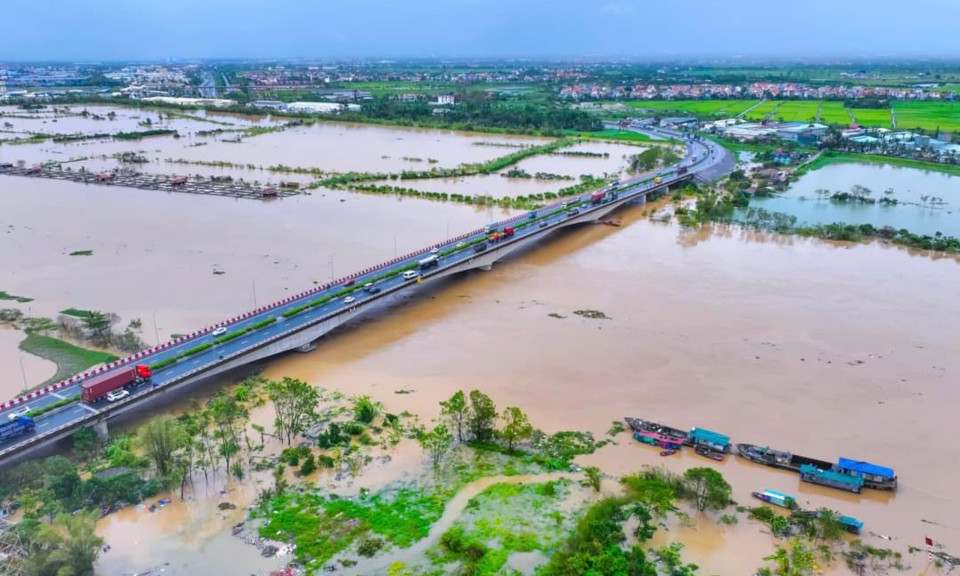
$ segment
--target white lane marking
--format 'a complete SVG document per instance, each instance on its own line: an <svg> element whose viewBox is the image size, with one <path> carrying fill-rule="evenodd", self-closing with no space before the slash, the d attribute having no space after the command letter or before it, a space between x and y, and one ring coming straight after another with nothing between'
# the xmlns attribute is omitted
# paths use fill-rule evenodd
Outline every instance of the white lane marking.
<svg viewBox="0 0 960 576"><path fill-rule="evenodd" d="M50 392L49 394L62 400L66 399L65 397L55 392Z"/></svg>
<svg viewBox="0 0 960 576"><path fill-rule="evenodd" d="M77 403L77 406L87 410L92 413L98 413L99 411L89 406L82 401L81 401Z"/></svg>

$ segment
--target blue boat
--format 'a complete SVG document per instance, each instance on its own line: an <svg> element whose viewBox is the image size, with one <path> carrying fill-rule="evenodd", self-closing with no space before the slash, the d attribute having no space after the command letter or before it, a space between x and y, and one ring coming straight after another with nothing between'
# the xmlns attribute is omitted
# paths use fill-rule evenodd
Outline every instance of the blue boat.
<svg viewBox="0 0 960 576"><path fill-rule="evenodd" d="M831 470L823 470L811 465L803 465L800 470L801 480L811 483L839 489L859 494L864 484L863 478Z"/></svg>
<svg viewBox="0 0 960 576"><path fill-rule="evenodd" d="M896 490L897 486L897 477L893 469L877 465L867 462L844 458L840 458L835 468L836 471L858 477L862 479L865 487L876 489L891 490Z"/></svg>
<svg viewBox="0 0 960 576"><path fill-rule="evenodd" d="M699 428L693 428L688 434L684 443L695 448L703 448L708 450L725 454L731 452L731 444L730 437L722 434L705 429Z"/></svg>
<svg viewBox="0 0 960 576"><path fill-rule="evenodd" d="M769 503L782 508L788 509L792 509L796 508L796 501L794 497L772 490L767 489L762 492L753 492L752 496L764 502Z"/></svg>

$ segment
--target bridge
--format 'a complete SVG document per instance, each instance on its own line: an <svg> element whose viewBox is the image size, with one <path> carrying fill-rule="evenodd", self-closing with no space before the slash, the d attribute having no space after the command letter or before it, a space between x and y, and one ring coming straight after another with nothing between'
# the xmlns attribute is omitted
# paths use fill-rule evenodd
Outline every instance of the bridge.
<svg viewBox="0 0 960 576"><path fill-rule="evenodd" d="M0 442L0 463L17 460L40 448L65 437L82 427L92 427L104 438L108 419L131 411L172 392L224 372L292 350L309 351L323 335L379 307L391 297L419 289L422 285L476 268L488 269L497 261L540 240L558 229L596 221L627 203L641 199L729 163L728 152L711 141L685 140L686 158L668 169L623 181L596 204L589 193L537 209L358 272L347 277L255 309L211 326L92 370L0 405L0 422L6 422L8 417L25 409L46 412L36 418L35 430ZM84 380L124 365L148 364L154 371L153 378L130 389L130 395L116 402L91 405L77 399ZM513 234L491 241L492 230L513 229ZM436 264L424 269L419 262L436 258Z"/></svg>

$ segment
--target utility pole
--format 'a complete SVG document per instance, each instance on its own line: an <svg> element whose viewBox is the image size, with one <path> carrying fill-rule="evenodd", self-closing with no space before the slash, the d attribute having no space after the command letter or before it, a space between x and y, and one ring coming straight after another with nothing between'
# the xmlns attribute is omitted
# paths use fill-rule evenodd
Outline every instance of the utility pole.
<svg viewBox="0 0 960 576"><path fill-rule="evenodd" d="M255 281L256 280L252 280L252 291L254 303L254 308L257 308L257 299Z"/></svg>
<svg viewBox="0 0 960 576"><path fill-rule="evenodd" d="M160 345L160 341L155 311L154 310L152 314L155 331L156 343L158 347Z"/></svg>
<svg viewBox="0 0 960 576"><path fill-rule="evenodd" d="M330 266L330 272L331 280L332 282L335 278L334 269L334 263L335 253L333 253L330 258L329 262L328 262Z"/></svg>
<svg viewBox="0 0 960 576"><path fill-rule="evenodd" d="M23 357L22 352L19 356L19 360L22 374L23 382L23 390L25 394L28 387L24 364L23 361Z"/></svg>

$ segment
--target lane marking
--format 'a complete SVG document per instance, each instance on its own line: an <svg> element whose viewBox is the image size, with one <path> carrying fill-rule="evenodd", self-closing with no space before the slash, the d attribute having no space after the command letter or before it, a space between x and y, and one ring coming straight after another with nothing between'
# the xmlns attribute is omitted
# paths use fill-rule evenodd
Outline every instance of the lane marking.
<svg viewBox="0 0 960 576"><path fill-rule="evenodd" d="M80 407L85 409L94 414L99 413L99 411L87 405L82 401L80 401L76 404Z"/></svg>
<svg viewBox="0 0 960 576"><path fill-rule="evenodd" d="M50 392L49 394L62 400L65 400L66 398L60 394L55 392Z"/></svg>

